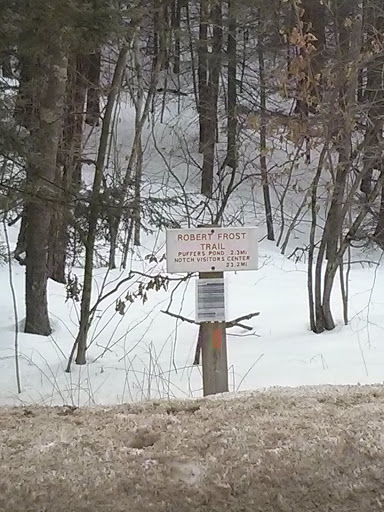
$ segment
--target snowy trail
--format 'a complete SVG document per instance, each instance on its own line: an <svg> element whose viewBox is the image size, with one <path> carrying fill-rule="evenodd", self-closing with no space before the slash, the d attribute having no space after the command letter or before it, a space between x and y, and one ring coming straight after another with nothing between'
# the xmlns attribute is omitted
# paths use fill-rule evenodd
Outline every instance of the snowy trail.
<svg viewBox="0 0 384 512"><path fill-rule="evenodd" d="M7 512L79 512L98 511L134 512L245 511L255 512L304 511L371 512L383 509L384 454L384 389L376 386L326 387L314 388L272 388L266 391L216 397L209 399L133 404L110 408L78 409L73 411L68 408L2 408L0 419L0 510Z"/></svg>

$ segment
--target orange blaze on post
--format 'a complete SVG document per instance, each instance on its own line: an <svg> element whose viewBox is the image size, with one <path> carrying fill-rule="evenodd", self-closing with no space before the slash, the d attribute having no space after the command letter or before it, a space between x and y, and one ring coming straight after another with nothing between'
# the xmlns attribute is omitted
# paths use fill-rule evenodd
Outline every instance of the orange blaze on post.
<svg viewBox="0 0 384 512"><path fill-rule="evenodd" d="M214 326L212 329L211 334L212 332L212 347L217 350L221 349L222 343L222 330L220 326Z"/></svg>

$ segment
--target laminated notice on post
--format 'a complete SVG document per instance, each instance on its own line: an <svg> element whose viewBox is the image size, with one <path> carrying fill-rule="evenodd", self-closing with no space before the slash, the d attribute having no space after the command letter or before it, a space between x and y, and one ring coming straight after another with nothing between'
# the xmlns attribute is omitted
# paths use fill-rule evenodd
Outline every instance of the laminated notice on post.
<svg viewBox="0 0 384 512"><path fill-rule="evenodd" d="M196 280L196 322L200 323L205 322L223 322L226 320L225 287L224 278L210 278L206 279L200 278Z"/></svg>

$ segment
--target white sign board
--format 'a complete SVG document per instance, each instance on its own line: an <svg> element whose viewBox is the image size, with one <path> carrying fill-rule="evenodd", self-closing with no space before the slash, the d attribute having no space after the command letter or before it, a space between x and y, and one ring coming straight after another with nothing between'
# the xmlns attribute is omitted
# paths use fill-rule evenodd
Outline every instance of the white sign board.
<svg viewBox="0 0 384 512"><path fill-rule="evenodd" d="M225 285L224 278L214 278L204 279L200 278L196 280L196 322L200 323L205 322L223 322L226 320L225 297Z"/></svg>
<svg viewBox="0 0 384 512"><path fill-rule="evenodd" d="M167 272L172 273L205 272L254 270L258 269L258 231L255 227L221 228L210 228L184 229L171 229L166 231L166 250Z"/></svg>

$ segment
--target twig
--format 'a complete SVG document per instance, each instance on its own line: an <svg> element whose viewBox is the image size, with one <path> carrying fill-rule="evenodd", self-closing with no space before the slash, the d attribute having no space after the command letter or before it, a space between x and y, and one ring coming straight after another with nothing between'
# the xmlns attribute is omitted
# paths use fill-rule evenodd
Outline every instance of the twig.
<svg viewBox="0 0 384 512"><path fill-rule="evenodd" d="M243 329L250 331L251 331L254 329L250 326L246 325L242 323L237 323L233 326L237 326L242 328ZM229 327L232 327L227 325L226 327L231 328Z"/></svg>
<svg viewBox="0 0 384 512"><path fill-rule="evenodd" d="M231 328L235 326L239 326L243 327L244 326L239 323L242 322L244 320L248 320L260 315L260 312L256 312L254 313L250 313L250 314L239 317L231 321L227 322L226 323L226 328Z"/></svg>
<svg viewBox="0 0 384 512"><path fill-rule="evenodd" d="M259 356L259 357L251 366L242 378L236 389L236 391L240 391L239 390L243 382L248 375L257 363L264 357L264 353Z"/></svg>
<svg viewBox="0 0 384 512"><path fill-rule="evenodd" d="M5 216L3 222L4 231L7 250L9 274L9 282L11 290L14 311L15 325L15 336L14 340L15 358L15 365L16 375L17 389L19 395L22 391L21 386L20 371L19 364L18 345L19 333L18 318L18 314L16 296L13 280L12 263L12 257L11 253L7 226Z"/></svg>
<svg viewBox="0 0 384 512"><path fill-rule="evenodd" d="M65 370L66 373L70 373L71 371L71 367L72 363L76 348L77 348L78 344L77 340L75 340L72 347L70 355L68 359L67 366Z"/></svg>
<svg viewBox="0 0 384 512"><path fill-rule="evenodd" d="M185 317L181 315L173 313L169 311L162 310L161 312L164 314L166 314L174 318L176 318L182 321L184 321L191 324L200 325L199 323L191 319Z"/></svg>
<svg viewBox="0 0 384 512"><path fill-rule="evenodd" d="M380 266L380 262L373 261L369 260L357 260L353 261L350 261L348 265L359 264L363 267L364 264L366 264L369 266L375 265L376 266Z"/></svg>
<svg viewBox="0 0 384 512"><path fill-rule="evenodd" d="M198 366L200 363L200 356L202 345L202 339L201 332L201 328L199 328L199 331L198 338L196 346L194 359L193 364L194 366Z"/></svg>
<svg viewBox="0 0 384 512"><path fill-rule="evenodd" d="M244 320L248 320L256 316L260 315L260 311L255 313L253 313L239 317L231 321L226 322L225 325L226 328L232 328L238 326L247 330L252 330L252 327L240 323ZM161 312L170 316L194 325L200 325L200 323L194 320L190 319L178 314L173 313L169 311L162 310Z"/></svg>
<svg viewBox="0 0 384 512"><path fill-rule="evenodd" d="M147 274L137 271L130 271L127 277L122 279L115 287L104 295L99 297L91 309L91 313L93 314L99 306L101 302L102 302L109 297L117 292L122 285L126 283L130 280L136 275L150 279L156 278L160 279L164 282L168 282L175 281L181 282L185 281L189 278L191 274L188 274L185 276L177 278L172 278L161 274L153 275Z"/></svg>
<svg viewBox="0 0 384 512"><path fill-rule="evenodd" d="M296 213L291 222L286 233L284 241L281 246L281 254L285 254L286 249L289 242L290 236L292 232L295 228L297 224L297 221L302 212L302 211L307 203L308 197L310 196L311 190L312 189L308 189L304 196L302 202L296 212Z"/></svg>

